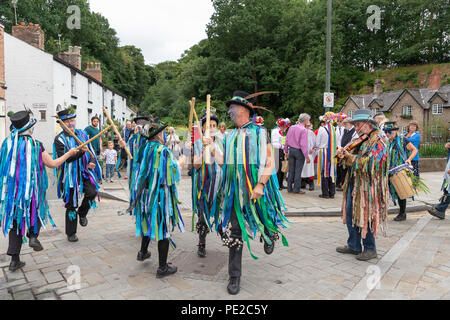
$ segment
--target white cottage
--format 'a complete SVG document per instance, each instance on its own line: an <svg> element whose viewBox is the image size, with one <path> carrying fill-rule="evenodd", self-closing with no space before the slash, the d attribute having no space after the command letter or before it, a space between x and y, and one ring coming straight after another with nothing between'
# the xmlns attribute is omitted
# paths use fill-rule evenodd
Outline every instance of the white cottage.
<svg viewBox="0 0 450 320"><path fill-rule="evenodd" d="M6 112L23 110L24 105L31 109L38 121L35 127L35 137L42 141L47 151L51 154L53 141L60 129L55 120L57 108L73 106L76 110L77 118L77 128L83 129L90 124L90 119L96 115L101 119L101 125L105 125L106 121L103 115L102 106L106 107L115 120L124 125L126 121L133 117L133 111L127 107L126 97L102 83L102 73L100 63L88 63L84 72L81 68L81 60L80 47L69 47L69 51L54 56L44 51L43 40L43 32L38 25L29 24L29 25L22 24L13 27L13 35L4 33L5 81L7 87L6 94ZM9 128L8 116L5 122Z"/></svg>

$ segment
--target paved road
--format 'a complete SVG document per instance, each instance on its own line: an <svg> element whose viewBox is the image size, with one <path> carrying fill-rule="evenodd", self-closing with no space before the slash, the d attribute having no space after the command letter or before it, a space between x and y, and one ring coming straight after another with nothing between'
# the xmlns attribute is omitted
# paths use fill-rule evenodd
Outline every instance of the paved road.
<svg viewBox="0 0 450 320"><path fill-rule="evenodd" d="M117 211L126 207L125 203L107 200L102 200L100 207L89 218L89 225L85 228L80 228L78 234L80 241L74 244L68 242L64 234L64 210L59 203L52 204L51 210L59 229L43 231L40 238L46 250L36 253L24 244L22 258L27 265L15 274L8 271L9 258L0 254L0 300L15 299L192 299L341 299L349 298L364 299L450 299L450 221L433 219L424 212L409 215L407 221L400 223L389 221L388 237L380 236L377 240L379 258L370 262L359 262L352 256L341 255L335 251L335 247L346 243L347 230L338 217L301 217L291 218L292 225L285 232L290 247L283 247L278 242L274 253L269 256L265 255L261 244L256 241L252 242L252 250L261 259L253 260L246 249L244 253L242 287L240 294L236 297L229 296L226 291L227 279L227 250L221 245L218 236L209 234L207 242L208 258L202 259L196 256L196 234L190 232L191 222L189 212L183 212L188 232L173 232L177 249L170 249L169 260L179 267L179 273L165 279L156 279L157 253L155 244L151 245L152 258L144 263L135 260L140 246L140 239L134 236L135 230L131 216L117 216ZM79 267L81 284L79 288L68 287L77 267ZM7 239L0 241L0 252L6 252ZM381 279L379 288L370 289L378 275Z"/></svg>

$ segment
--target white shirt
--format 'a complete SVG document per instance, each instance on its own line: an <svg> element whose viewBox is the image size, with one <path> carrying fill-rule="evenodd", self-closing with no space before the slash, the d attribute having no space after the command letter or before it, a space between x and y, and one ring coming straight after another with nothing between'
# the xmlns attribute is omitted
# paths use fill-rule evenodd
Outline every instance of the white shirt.
<svg viewBox="0 0 450 320"><path fill-rule="evenodd" d="M327 148L328 145L329 135L326 128L324 127L320 127L317 135L316 142L316 148L321 149Z"/></svg>
<svg viewBox="0 0 450 320"><path fill-rule="evenodd" d="M343 136L345 131L345 127L343 126L338 126L336 127L336 131L337 147L339 148L341 147L341 143L342 137Z"/></svg>
<svg viewBox="0 0 450 320"><path fill-rule="evenodd" d="M283 136L280 134L280 130L282 130L278 127L274 128L276 129L272 129L271 136L271 141L273 148L277 149L281 149L283 148L282 141Z"/></svg>

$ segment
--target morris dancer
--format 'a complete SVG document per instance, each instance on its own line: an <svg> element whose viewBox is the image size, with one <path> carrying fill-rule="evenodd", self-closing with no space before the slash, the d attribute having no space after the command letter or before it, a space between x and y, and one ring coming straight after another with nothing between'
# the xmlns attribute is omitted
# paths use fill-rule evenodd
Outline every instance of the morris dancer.
<svg viewBox="0 0 450 320"><path fill-rule="evenodd" d="M216 152L220 160L223 158L223 140L215 138L217 127L219 120L215 114L210 114L210 133L212 141L212 146L210 147L211 159L211 164L206 164L203 155L204 149L200 138L194 142L194 169L192 177L192 190L193 216L194 223L194 216L197 215L198 221L196 225L197 232L199 235L199 241L197 253L199 257L206 257L206 236L217 222L219 218L220 208L220 200L222 192L221 186L222 178L222 170L215 160ZM206 114L200 119L203 133L206 133Z"/></svg>
<svg viewBox="0 0 450 320"><path fill-rule="evenodd" d="M351 153L342 148L337 151L345 156L343 160L348 168L348 172L344 184L344 194L342 206L343 221L347 226L349 237L346 246L335 248L339 253L356 255L356 259L366 261L377 257L375 238L378 232L380 222L385 226L388 208L388 177L389 153L388 142L377 127L377 123L372 118L370 110L358 110L353 113L353 122L359 136L365 134L369 137L364 142L361 137L362 144ZM362 251L361 238L364 246Z"/></svg>
<svg viewBox="0 0 450 320"><path fill-rule="evenodd" d="M167 126L160 123L159 119L150 117L149 124L144 127L143 135L147 136L147 141L143 146L135 159L134 172L136 179L130 189L130 197L133 205L128 209L136 218L136 236L142 236L141 249L138 254L138 261L144 261L152 256L148 250L149 243L153 240L158 240L159 266L157 273L158 278L177 273L177 268L167 263L169 246L170 232L177 226L181 232L184 232L184 223L178 207L178 197L176 185L179 182L182 168L186 159L183 154L177 162L170 149L164 145L164 138L163 131ZM122 140L121 144L122 148L124 144Z"/></svg>
<svg viewBox="0 0 450 320"><path fill-rule="evenodd" d="M242 237L250 250L249 238L259 231L264 242L264 249L267 254L272 254L274 247L274 242L278 237L279 227L288 222L284 215L285 209L283 200L281 195L275 170L272 149L266 128L256 125L249 121L250 116L253 116L257 107L253 106L251 98L259 94L249 95L241 91L236 91L231 100L225 103L229 109L228 113L237 127L226 136L223 172L223 207L219 221L218 231L222 235L222 239L229 248L229 283L227 289L229 294L236 295L240 289L240 281L242 265L242 248L243 244ZM282 236L284 246L288 245L286 239ZM211 142L204 138L205 145ZM253 258L257 258L250 251ZM227 231L229 222L231 226ZM252 234L248 233L248 228Z"/></svg>
<svg viewBox="0 0 450 320"><path fill-rule="evenodd" d="M66 224L65 231L69 242L77 242L78 238L76 234L77 230L77 218L79 215L79 221L81 226L86 227L88 223L87 215L90 208L96 208L95 198L99 189L98 181L101 179L101 170L96 158L92 158L90 154L86 152L81 152L74 156L68 159L63 165L58 167L57 172L58 185L57 190L58 198L62 198L65 204L66 212ZM71 133L67 132L64 130L54 139L54 157L60 157L70 149L78 146L77 140L70 133L75 134L81 142L85 142L89 140L87 133L83 130L75 129L76 122L75 120L76 116L66 109L57 113L60 120L67 126ZM88 147L93 155L95 152L89 143ZM80 198L84 192L84 198L80 206Z"/></svg>
<svg viewBox="0 0 450 320"><path fill-rule="evenodd" d="M290 127L291 123L288 117L285 119L281 118L277 120L277 127L274 128L271 133L271 140L274 150L274 155L275 159L278 159L277 172L278 182L281 190L288 187L283 186L284 174L282 171L282 163L285 157L284 152L284 145L286 133L287 129Z"/></svg>
<svg viewBox="0 0 450 320"><path fill-rule="evenodd" d="M398 135L399 128L394 126L396 122L386 122L384 126L384 131L390 142L389 147L389 169L395 168L405 163L412 167L412 160L416 155L418 151L414 145L409 141L409 139L402 135ZM396 205L397 199L399 204L400 210L399 214L393 219L396 221L402 221L406 220L406 209L407 199L402 200L398 198L398 195L392 183L389 183L389 189L393 203ZM420 178L416 176L417 180ZM410 154L408 157L408 152Z"/></svg>
<svg viewBox="0 0 450 320"><path fill-rule="evenodd" d="M25 262L20 261L20 253L24 235L30 238L29 245L35 251L44 250L38 239L40 228L48 222L55 228L55 225L50 214L46 196L48 185L48 177L44 166L55 168L59 166L70 157L74 156L79 152L75 149L71 149L61 157L55 160L46 152L42 143L32 137L34 126L37 121L26 111L20 111L9 117L12 123L10 135L4 140L1 147L0 166L0 225L5 236L9 233L9 243L7 255L11 256L9 271L16 271L24 266Z"/></svg>
<svg viewBox="0 0 450 320"><path fill-rule="evenodd" d="M332 124L335 120L335 113L329 112L323 116L323 121L326 121L325 125L320 127L317 135L316 144L316 148L318 151L318 164L317 169L318 181L318 185L321 185L322 193L319 197L327 199L334 199L336 190L336 162L335 158L337 147L337 142L335 129Z"/></svg>

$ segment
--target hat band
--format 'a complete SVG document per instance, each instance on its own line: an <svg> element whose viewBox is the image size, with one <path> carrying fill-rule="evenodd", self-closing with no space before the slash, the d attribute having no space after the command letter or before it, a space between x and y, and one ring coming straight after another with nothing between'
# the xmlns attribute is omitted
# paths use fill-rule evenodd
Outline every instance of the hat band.
<svg viewBox="0 0 450 320"><path fill-rule="evenodd" d="M252 104L249 101L241 97L237 96L234 97L230 100L233 100L241 102L246 104L250 106Z"/></svg>
<svg viewBox="0 0 450 320"><path fill-rule="evenodd" d="M67 120L71 118L73 118L77 115L71 114L67 115L65 115L61 117L60 116L60 120Z"/></svg>
<svg viewBox="0 0 450 320"><path fill-rule="evenodd" d="M13 124L12 127L12 128L18 132L19 133L23 132L27 130L33 126L36 122L36 119L32 118L30 118L30 121L23 127L19 129L15 128Z"/></svg>

